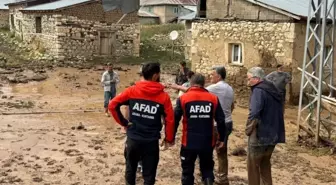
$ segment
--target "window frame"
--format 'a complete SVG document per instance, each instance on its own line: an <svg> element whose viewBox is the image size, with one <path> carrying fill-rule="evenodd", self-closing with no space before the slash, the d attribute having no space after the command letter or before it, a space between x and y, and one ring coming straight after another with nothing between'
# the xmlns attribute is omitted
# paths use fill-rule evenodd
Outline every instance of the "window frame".
<svg viewBox="0 0 336 185"><path fill-rule="evenodd" d="M229 52L230 56L230 63L234 65L241 65L245 64L243 62L243 47L241 43L231 43L229 44L230 54ZM238 60L233 59L235 58L236 50L237 49L236 46L238 46Z"/></svg>
<svg viewBox="0 0 336 185"><path fill-rule="evenodd" d="M40 16L36 16L35 19L35 32L38 33L42 33L42 17ZM37 22L38 18L40 20L39 24L40 22L40 28L38 31L38 23L37 25L38 21Z"/></svg>
<svg viewBox="0 0 336 185"><path fill-rule="evenodd" d="M179 14L179 7L175 7L174 6L173 11L175 14Z"/></svg>

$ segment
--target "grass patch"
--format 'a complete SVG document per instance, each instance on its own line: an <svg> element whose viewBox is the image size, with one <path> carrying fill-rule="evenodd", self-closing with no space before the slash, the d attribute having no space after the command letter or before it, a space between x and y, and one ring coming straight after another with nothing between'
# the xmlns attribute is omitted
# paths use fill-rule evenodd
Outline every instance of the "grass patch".
<svg viewBox="0 0 336 185"><path fill-rule="evenodd" d="M164 24L162 25L145 25L141 26L141 31L140 36L142 41L148 39L152 38L154 35L159 34L167 35L172 31L174 30L179 31L183 31L185 28L183 24Z"/></svg>
<svg viewBox="0 0 336 185"><path fill-rule="evenodd" d="M140 51L140 57L122 57L119 62L127 64L139 64L151 61L160 63L164 65L175 65L181 61L185 59L184 52L184 48L180 46L176 46L173 53L172 46L172 42L168 36L171 31L175 30L181 32L185 30L184 24L165 24L163 25L145 25L141 26L141 32L140 36L141 40ZM179 39L183 41L183 34Z"/></svg>

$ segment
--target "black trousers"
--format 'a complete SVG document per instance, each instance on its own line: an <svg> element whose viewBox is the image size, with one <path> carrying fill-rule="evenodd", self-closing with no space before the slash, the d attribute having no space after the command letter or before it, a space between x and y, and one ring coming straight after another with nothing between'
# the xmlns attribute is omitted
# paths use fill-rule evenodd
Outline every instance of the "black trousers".
<svg viewBox="0 0 336 185"><path fill-rule="evenodd" d="M213 148L208 149L196 150L187 149L183 147L181 147L180 155L181 159L182 171L182 185L194 185L194 176L195 162L198 156L199 158L200 169L202 176L202 180L209 179L214 182L214 175L213 171L214 169L213 152Z"/></svg>
<svg viewBox="0 0 336 185"><path fill-rule="evenodd" d="M127 138L125 149L124 153L126 161L126 172L125 177L126 181L126 185L135 185L138 162L141 160L142 161L143 173L142 173L144 181L144 185L154 185L155 183L155 179L157 171L157 168L159 160L159 141L144 142L140 141L133 140L129 138Z"/></svg>

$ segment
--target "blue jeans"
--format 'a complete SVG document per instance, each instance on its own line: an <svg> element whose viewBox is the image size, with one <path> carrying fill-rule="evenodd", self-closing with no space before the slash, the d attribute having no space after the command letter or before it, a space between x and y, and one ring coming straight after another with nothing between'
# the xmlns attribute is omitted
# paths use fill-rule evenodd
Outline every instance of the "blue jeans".
<svg viewBox="0 0 336 185"><path fill-rule="evenodd" d="M116 94L109 91L105 91L104 94L104 108L108 108L109 101L115 97L116 95Z"/></svg>

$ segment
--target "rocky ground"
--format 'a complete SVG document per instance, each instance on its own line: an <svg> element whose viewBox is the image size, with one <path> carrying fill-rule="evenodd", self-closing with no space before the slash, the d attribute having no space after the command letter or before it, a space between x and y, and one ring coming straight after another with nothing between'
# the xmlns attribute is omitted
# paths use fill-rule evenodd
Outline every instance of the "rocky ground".
<svg viewBox="0 0 336 185"><path fill-rule="evenodd" d="M105 117L102 111L102 104L103 100L102 91L99 80L103 70L100 66L92 69L58 68L45 72L48 78L42 81L31 81L27 83L10 84L4 81L0 88L2 99L0 99L0 133L0 184L18 184L22 185L41 184L45 185L50 184L74 185L85 184L103 184L120 185L124 184L124 175L125 167L123 155L125 136L120 132L120 128L112 118ZM274 184L283 185L331 185L336 183L336 158L329 155L329 150L324 148L312 149L295 143L296 126L290 123L296 120L297 109L286 109L286 119L287 143L277 147L272 158ZM229 142L229 177L232 185L247 185L246 158L246 138L244 134L244 126L248 110L239 107L233 112L234 130ZM181 172L179 158L179 149L178 145L166 151L161 151L161 155L156 184L161 185L175 185L180 184ZM121 77L121 83L118 89L120 91L138 79L136 74L138 66L119 66L118 71ZM173 80L172 76L163 74L162 82L169 82ZM138 184L142 184L141 177L139 173ZM199 178L199 169L194 171ZM174 97L173 91L167 91ZM201 184L198 177L196 184Z"/></svg>

